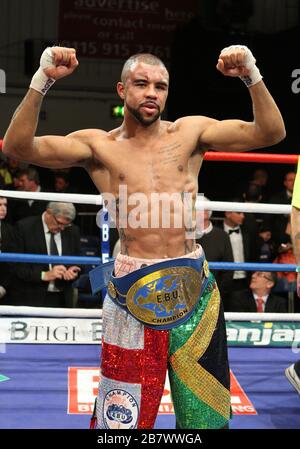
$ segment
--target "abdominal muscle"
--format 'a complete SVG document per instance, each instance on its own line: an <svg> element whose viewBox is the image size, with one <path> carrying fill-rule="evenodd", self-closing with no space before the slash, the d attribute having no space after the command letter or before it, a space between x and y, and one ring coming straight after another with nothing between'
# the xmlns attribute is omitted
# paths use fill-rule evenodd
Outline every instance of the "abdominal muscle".
<svg viewBox="0 0 300 449"><path fill-rule="evenodd" d="M181 257L190 253L195 250L196 246L195 241L194 234L188 226L183 222L183 226L178 227L179 220L175 221L174 215L171 214L169 227L163 227L160 219L160 227L151 227L151 221L149 220L150 226L142 228L133 228L128 225L119 229L121 248L121 254L133 257L151 259L160 259ZM144 224L148 222L145 217L141 217L140 222ZM176 222L176 228L174 224Z"/></svg>

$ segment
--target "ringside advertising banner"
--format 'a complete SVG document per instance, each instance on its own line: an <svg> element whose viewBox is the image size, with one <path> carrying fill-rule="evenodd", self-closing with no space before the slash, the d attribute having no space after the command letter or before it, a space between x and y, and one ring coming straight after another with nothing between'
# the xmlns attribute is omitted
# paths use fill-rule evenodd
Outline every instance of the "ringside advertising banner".
<svg viewBox="0 0 300 449"><path fill-rule="evenodd" d="M102 319L91 319L89 318L77 319L66 318L62 319L56 318L2 317L0 320L0 344L10 343L65 344L101 344L102 330ZM300 345L300 322L244 322L226 321L228 346L234 346L257 347L261 346L280 347L295 347Z"/></svg>
<svg viewBox="0 0 300 449"><path fill-rule="evenodd" d="M17 317L0 318L0 343L15 343L60 344L100 344L102 333L102 320L92 319L71 319L65 318L61 319L57 318L39 318Z"/></svg>

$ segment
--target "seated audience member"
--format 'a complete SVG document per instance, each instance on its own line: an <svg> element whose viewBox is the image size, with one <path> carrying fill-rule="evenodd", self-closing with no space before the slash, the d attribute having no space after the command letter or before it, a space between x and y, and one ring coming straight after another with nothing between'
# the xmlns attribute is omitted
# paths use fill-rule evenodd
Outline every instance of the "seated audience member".
<svg viewBox="0 0 300 449"><path fill-rule="evenodd" d="M6 158L6 159L2 161L0 168L0 175L2 175L4 182L4 188L10 190L14 189L14 179L19 171L23 168L23 169L28 165L21 162L11 158Z"/></svg>
<svg viewBox="0 0 300 449"><path fill-rule="evenodd" d="M203 210L203 226L199 226L199 235L196 240L202 247L205 253L208 262L233 262L233 255L230 240L228 235L224 230L213 225L210 219L213 211ZM227 295L230 293L232 285L233 274L233 270L211 270L215 277L218 285L225 308L226 300ZM206 197L202 197L205 202L210 201Z"/></svg>
<svg viewBox="0 0 300 449"><path fill-rule="evenodd" d="M24 253L72 256L80 256L80 237L78 227L72 224L76 214L73 203L48 203L46 211L40 216L28 217L18 222L16 227L15 252ZM12 305L18 305L44 307L73 307L73 291L72 284L77 278L81 268L77 266L66 266L62 264L51 265L27 263L25 264L16 264L14 274L14 283L12 291Z"/></svg>
<svg viewBox="0 0 300 449"><path fill-rule="evenodd" d="M226 211L223 226L224 231L229 235L231 245L233 254L234 262L238 263L253 262L258 262L258 253L257 238L252 237L251 234L243 229L243 224L245 217L244 212ZM232 291L239 291L248 288L248 280L249 274L243 270L233 271ZM232 199L231 202L237 202L237 199Z"/></svg>
<svg viewBox="0 0 300 449"><path fill-rule="evenodd" d="M276 283L276 272L261 272L257 271L252 274L249 288L242 292L235 292L235 294L231 295L229 302L229 311L234 312L258 312L281 313L287 312L287 304L286 299L274 295L271 291Z"/></svg>
<svg viewBox="0 0 300 449"><path fill-rule="evenodd" d="M54 175L54 188L55 192L60 193L76 193L74 189L71 187L70 182L69 174L68 173L60 172L56 172Z"/></svg>
<svg viewBox="0 0 300 449"><path fill-rule="evenodd" d="M260 188L260 192L261 198L259 202L264 203L268 202L269 196L269 190L268 181L269 177L268 173L265 169L261 168L259 168L254 171L251 181L249 182L256 185Z"/></svg>
<svg viewBox="0 0 300 449"><path fill-rule="evenodd" d="M286 229L289 219L289 214L269 214L263 218L265 222L271 229L273 238L276 244L280 245L283 241ZM284 185L284 189L270 198L270 204L291 204L291 202L294 186L295 179L296 175L294 171L290 171L285 174L283 185Z"/></svg>
<svg viewBox="0 0 300 449"><path fill-rule="evenodd" d="M14 199L9 201L11 210L10 219L14 224L18 221L24 218L31 216L40 216L44 212L46 204L44 201L34 200L30 200ZM18 185L17 190L27 192L39 192L42 190L40 184L39 175L36 169L32 167L27 168L19 171L17 175Z"/></svg>
<svg viewBox="0 0 300 449"><path fill-rule="evenodd" d="M13 229L10 225L5 222L5 220L7 213L7 199L0 196L0 253L6 253L13 252L14 248L13 244L14 240L14 236ZM0 262L0 306L4 300L10 303L10 289L12 281L13 269L12 264L4 262Z"/></svg>
<svg viewBox="0 0 300 449"><path fill-rule="evenodd" d="M272 263L274 260L277 254L276 246L275 243L272 238L272 234L270 228L267 226L263 224L259 227L259 240L258 238L259 246L259 262L266 263Z"/></svg>
<svg viewBox="0 0 300 449"><path fill-rule="evenodd" d="M282 233L281 237L280 244L277 251L278 253L277 257L274 259L273 263L286 264L296 264L296 259L293 250L291 235L291 221L289 216L287 223L284 233ZM295 290L296 288L297 272L285 272L281 271L277 273L278 283L277 290L286 292L290 290Z"/></svg>

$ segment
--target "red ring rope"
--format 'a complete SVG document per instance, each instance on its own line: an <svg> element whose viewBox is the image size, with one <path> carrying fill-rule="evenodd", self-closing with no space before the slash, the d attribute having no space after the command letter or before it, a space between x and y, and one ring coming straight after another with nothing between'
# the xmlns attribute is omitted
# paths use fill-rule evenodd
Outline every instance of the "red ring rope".
<svg viewBox="0 0 300 449"><path fill-rule="evenodd" d="M247 162L270 163L293 164L297 164L299 155L287 154L273 154L253 153L217 152L210 151L205 154L204 161L219 161L242 162ZM2 150L2 145L3 141L0 139L0 150Z"/></svg>
<svg viewBox="0 0 300 449"><path fill-rule="evenodd" d="M251 153L215 152L207 152L205 155L204 160L209 161L220 161L243 162L256 162L263 163L265 162L270 163L293 164L297 164L299 155L285 154L287 155L279 154L273 154Z"/></svg>

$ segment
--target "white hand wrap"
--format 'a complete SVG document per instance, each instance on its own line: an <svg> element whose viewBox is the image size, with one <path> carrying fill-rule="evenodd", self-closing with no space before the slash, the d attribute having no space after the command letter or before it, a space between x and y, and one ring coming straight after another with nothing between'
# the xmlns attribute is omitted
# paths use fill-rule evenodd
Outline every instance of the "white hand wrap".
<svg viewBox="0 0 300 449"><path fill-rule="evenodd" d="M249 75L245 76L241 76L240 79L245 83L247 87L250 87L256 84L261 81L263 77L262 76L258 68L255 64L256 64L256 60L248 47L243 45L233 45L223 49L222 52L225 51L237 49L243 49L245 52L245 66L249 71Z"/></svg>
<svg viewBox="0 0 300 449"><path fill-rule="evenodd" d="M40 93L44 96L50 88L55 82L55 79L49 77L45 74L44 69L51 67L56 67L53 63L52 49L49 46L43 53L40 60L40 67L33 77L31 81L30 88L34 89Z"/></svg>

